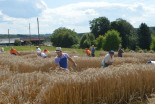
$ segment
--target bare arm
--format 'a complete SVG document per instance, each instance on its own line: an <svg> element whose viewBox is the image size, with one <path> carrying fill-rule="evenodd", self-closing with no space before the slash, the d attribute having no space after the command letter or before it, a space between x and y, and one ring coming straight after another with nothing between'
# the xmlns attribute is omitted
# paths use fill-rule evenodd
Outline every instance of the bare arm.
<svg viewBox="0 0 155 104"><path fill-rule="evenodd" d="M112 65L112 63L108 62L105 64Z"/></svg>
<svg viewBox="0 0 155 104"><path fill-rule="evenodd" d="M77 64L71 59L73 58L68 57L68 60L72 62L72 63L76 68Z"/></svg>

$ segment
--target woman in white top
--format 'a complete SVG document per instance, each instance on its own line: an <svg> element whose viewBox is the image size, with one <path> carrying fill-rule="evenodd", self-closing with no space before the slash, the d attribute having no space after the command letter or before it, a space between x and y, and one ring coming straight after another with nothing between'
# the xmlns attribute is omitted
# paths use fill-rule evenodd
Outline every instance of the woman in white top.
<svg viewBox="0 0 155 104"><path fill-rule="evenodd" d="M39 46L36 46L36 50L37 52L40 51L41 53L41 48L40 50Z"/></svg>

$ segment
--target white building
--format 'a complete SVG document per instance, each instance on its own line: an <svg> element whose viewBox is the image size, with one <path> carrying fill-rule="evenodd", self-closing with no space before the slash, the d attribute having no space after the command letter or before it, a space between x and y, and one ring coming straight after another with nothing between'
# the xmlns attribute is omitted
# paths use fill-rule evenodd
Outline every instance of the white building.
<svg viewBox="0 0 155 104"><path fill-rule="evenodd" d="M18 40L22 42L24 41L20 40L20 38L10 38L10 40L7 38L3 38L5 39L0 39L0 45L8 46L9 45L14 45L15 41L16 40Z"/></svg>

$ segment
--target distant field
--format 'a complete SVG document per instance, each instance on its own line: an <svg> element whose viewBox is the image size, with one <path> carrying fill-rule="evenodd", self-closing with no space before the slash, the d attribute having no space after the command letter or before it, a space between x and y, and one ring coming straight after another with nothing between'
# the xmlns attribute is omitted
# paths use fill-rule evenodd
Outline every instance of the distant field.
<svg viewBox="0 0 155 104"><path fill-rule="evenodd" d="M146 104L146 100L151 97L151 93L155 93L155 66L150 64L145 63L149 60L155 60L155 53L124 53L124 57L122 58L115 57L115 60L112 66L108 67L103 70L101 67L101 62L107 53L103 51L99 52L99 57L89 57L84 54L80 54L80 49L67 49L63 48L63 50L69 54L77 64L77 66L75 69L69 61L69 69L72 71L69 73L57 72L54 63L54 58L56 55L54 52L55 48L53 47L45 48L49 49L51 53L47 55L49 57L45 59L37 57L35 50L35 47L31 48L27 47L14 47L20 51L21 55L19 56L15 56L11 55L7 52L0 53L1 58L0 59L0 103L3 104L128 104ZM28 49L27 50L31 49L35 51L21 51ZM79 57L73 57L77 55Z"/></svg>

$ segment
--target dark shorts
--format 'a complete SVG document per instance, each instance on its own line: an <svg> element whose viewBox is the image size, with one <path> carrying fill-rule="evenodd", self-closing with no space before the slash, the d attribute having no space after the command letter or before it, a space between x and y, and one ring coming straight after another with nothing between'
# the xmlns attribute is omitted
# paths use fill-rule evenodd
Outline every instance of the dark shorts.
<svg viewBox="0 0 155 104"><path fill-rule="evenodd" d="M92 54L92 57L95 57L95 54Z"/></svg>
<svg viewBox="0 0 155 104"><path fill-rule="evenodd" d="M17 55L14 53L12 53L12 55Z"/></svg>
<svg viewBox="0 0 155 104"><path fill-rule="evenodd" d="M104 66L104 67L108 67L109 65L105 63Z"/></svg>

